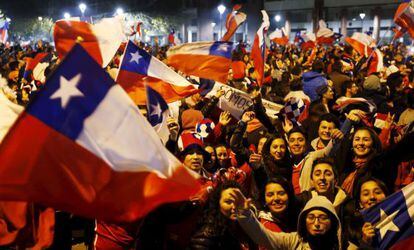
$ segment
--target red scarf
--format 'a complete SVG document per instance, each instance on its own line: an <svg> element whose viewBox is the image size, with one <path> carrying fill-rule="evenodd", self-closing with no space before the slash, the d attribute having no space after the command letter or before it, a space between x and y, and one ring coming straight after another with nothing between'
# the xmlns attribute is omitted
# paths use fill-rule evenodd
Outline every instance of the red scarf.
<svg viewBox="0 0 414 250"><path fill-rule="evenodd" d="M355 168L355 170L349 174L343 182L342 185L342 189L348 194L352 196L353 188L357 173L358 170L366 166L367 161L368 163L368 158L362 159L358 158L354 158L353 161Z"/></svg>

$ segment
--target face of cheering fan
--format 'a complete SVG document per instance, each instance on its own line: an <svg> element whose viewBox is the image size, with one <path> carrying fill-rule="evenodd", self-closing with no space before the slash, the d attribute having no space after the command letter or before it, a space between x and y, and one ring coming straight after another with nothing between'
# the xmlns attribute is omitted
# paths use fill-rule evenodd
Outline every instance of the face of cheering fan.
<svg viewBox="0 0 414 250"><path fill-rule="evenodd" d="M197 172L203 167L204 158L202 152L199 151L201 150L193 149L185 155L184 162L183 162L185 166Z"/></svg>
<svg viewBox="0 0 414 250"><path fill-rule="evenodd" d="M331 131L336 127L334 122L330 122L323 120L320 123L318 130L318 134L320 138L321 139L325 141L329 141L331 138Z"/></svg>
<svg viewBox="0 0 414 250"><path fill-rule="evenodd" d="M355 155L360 158L363 158L369 155L372 151L373 140L368 130L358 130L355 134L353 140L353 150Z"/></svg>
<svg viewBox="0 0 414 250"><path fill-rule="evenodd" d="M285 212L288 206L288 195L286 191L280 184L276 183L268 183L265 188L265 202L271 213L277 215L282 213Z"/></svg>
<svg viewBox="0 0 414 250"><path fill-rule="evenodd" d="M313 185L318 194L319 194L323 195L333 191L335 183L335 176L331 165L326 163L320 163L315 166L312 173L312 179Z"/></svg>
<svg viewBox="0 0 414 250"><path fill-rule="evenodd" d="M272 142L269 149L270 155L272 155L274 159L278 161L283 159L285 155L286 151L286 146L285 141L281 138L277 138L272 141Z"/></svg>
<svg viewBox="0 0 414 250"><path fill-rule="evenodd" d="M365 182L361 187L359 201L360 199L360 206L364 209L372 207L386 198L386 196L384 192L377 182L376 182L372 180Z"/></svg>
<svg viewBox="0 0 414 250"><path fill-rule="evenodd" d="M329 215L325 212L321 210L316 209L309 212L306 216L306 227L309 234L313 236L323 235L327 233L330 230L331 226L331 221Z"/></svg>
<svg viewBox="0 0 414 250"><path fill-rule="evenodd" d="M221 195L219 203L220 209L221 214L225 216L227 218L234 221L235 220L237 219L236 210L235 199L229 194L236 188L227 188L221 192Z"/></svg>
<svg viewBox="0 0 414 250"><path fill-rule="evenodd" d="M299 156L305 153L306 149L306 139L303 134L298 132L293 132L289 137L289 141L288 141L290 152L295 156Z"/></svg>

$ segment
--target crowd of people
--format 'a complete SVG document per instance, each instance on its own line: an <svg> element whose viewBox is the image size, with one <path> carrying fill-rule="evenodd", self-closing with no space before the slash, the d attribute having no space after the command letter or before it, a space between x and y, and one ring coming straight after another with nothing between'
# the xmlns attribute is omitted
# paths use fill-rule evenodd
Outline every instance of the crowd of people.
<svg viewBox="0 0 414 250"><path fill-rule="evenodd" d="M119 224L80 218L63 211L55 211L54 230L38 230L39 223L15 224L0 214L0 219L7 222L3 232L16 232L20 235L6 245L6 250L32 246L44 238L43 247L69 250L72 244L83 242L92 249L263 249L370 249L377 229L371 224L364 221L361 211L373 207L414 180L413 122L414 118L414 58L403 44L388 44L382 47L384 69L367 75L372 58L357 53L351 46L342 43L306 51L293 44L285 46L272 45L266 58L263 86L257 84L258 73L244 43L240 42L233 52L233 61L226 84L249 94L253 103L238 120L225 110L220 110L217 104L224 93L219 91L209 99L199 93L181 100L178 119L168 117L169 139L165 146L181 160L184 166L200 174L203 189L189 200L161 206L142 219L133 223ZM24 74L27 59L41 52L51 53L51 58L44 74L48 76L59 63L52 46L40 41L36 45L22 47L18 45L10 47L0 46L0 73L3 78L1 90L10 101L22 106L28 105L37 92L41 91L44 83ZM293 100L304 103L304 109L293 119L281 112L276 117L269 117L262 103L263 99L284 105ZM164 62L168 47L141 45L152 54ZM121 49L107 68L109 74L115 77L122 53ZM208 124L212 129L198 133L201 124Z"/></svg>

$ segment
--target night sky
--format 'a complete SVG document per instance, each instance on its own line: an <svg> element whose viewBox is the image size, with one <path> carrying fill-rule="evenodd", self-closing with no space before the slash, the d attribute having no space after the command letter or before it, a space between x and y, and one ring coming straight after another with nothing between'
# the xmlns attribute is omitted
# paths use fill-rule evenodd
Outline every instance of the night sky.
<svg viewBox="0 0 414 250"><path fill-rule="evenodd" d="M80 15L78 5L82 0L4 0L0 0L0 8L4 13L11 18L33 17L42 16L50 16L54 18L60 17L64 12L68 12L75 16ZM173 14L179 11L178 5L188 0L83 0L86 5L87 3L88 8L85 14L88 15L94 15L113 12L118 6L127 11L140 11L145 12ZM213 2L221 2L229 6L230 6L237 2L247 2L247 0L193 0L193 3L197 5L198 2L206 1Z"/></svg>

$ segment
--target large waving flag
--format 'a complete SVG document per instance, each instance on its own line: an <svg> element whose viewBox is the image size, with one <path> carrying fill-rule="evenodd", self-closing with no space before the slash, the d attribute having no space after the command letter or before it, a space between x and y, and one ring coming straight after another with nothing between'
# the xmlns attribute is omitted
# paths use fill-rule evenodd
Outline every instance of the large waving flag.
<svg viewBox="0 0 414 250"><path fill-rule="evenodd" d="M241 4L237 4L233 7L233 11L227 15L226 22L226 27L227 31L226 32L223 36L221 40L222 41L229 41L236 31L240 25L244 23L247 17L245 13L237 11L241 8Z"/></svg>
<svg viewBox="0 0 414 250"><path fill-rule="evenodd" d="M375 228L376 234L372 244L375 249L394 249L392 250L401 249L411 249L414 244L414 183L411 183L400 191L393 194L380 203L369 209L363 212L364 220L371 223Z"/></svg>
<svg viewBox="0 0 414 250"><path fill-rule="evenodd" d="M300 45L302 50L305 51L312 49L316 47L316 35L314 33L310 32L304 34L302 34L301 37L303 41Z"/></svg>
<svg viewBox="0 0 414 250"><path fill-rule="evenodd" d="M167 52L168 65L169 65L186 74L196 76L201 78L210 79L220 82L225 83L227 82L228 73L231 66L231 55L233 48L233 42L195 42L193 43L188 43L170 48Z"/></svg>
<svg viewBox="0 0 414 250"><path fill-rule="evenodd" d="M372 51L371 47L376 45L375 44L375 39L367 34L359 32L354 32L352 36L353 37L346 37L345 40L348 44L352 46L360 55L368 57L371 53Z"/></svg>
<svg viewBox="0 0 414 250"><path fill-rule="evenodd" d="M156 133L121 87L113 82L112 78L96 63L80 45L76 45L49 79L44 88L22 113L5 138L0 146L0 200L29 201L88 217L109 221L133 221L143 216L160 204L188 199L199 190L198 175L184 167L164 146Z"/></svg>
<svg viewBox="0 0 414 250"><path fill-rule="evenodd" d="M169 115L169 109L168 105L159 93L158 93L150 87L146 85L147 101L147 118L152 127L153 127L161 139L164 144L168 141L170 133L167 124L167 119Z"/></svg>
<svg viewBox="0 0 414 250"><path fill-rule="evenodd" d="M252 46L251 55L254 64L255 70L257 73L257 79L256 79L259 86L262 86L264 78L264 66L266 59L267 51L265 39L266 34L270 25L269 17L268 16L265 10L262 10L263 20L262 24L258 30L255 36L254 42Z"/></svg>
<svg viewBox="0 0 414 250"><path fill-rule="evenodd" d="M319 28L316 34L316 40L318 44L325 44L330 45L335 41L336 37L334 36L335 34L331 29L327 28L327 24L322 20L320 20L319 23Z"/></svg>
<svg viewBox="0 0 414 250"><path fill-rule="evenodd" d="M82 41L82 46L102 67L106 67L113 58L125 36L122 20L117 17L113 18L107 18L103 19L98 23L93 25L86 22L70 20L60 20L55 23L54 28L54 37L55 45L59 58L63 58L71 49L80 37Z"/></svg>
<svg viewBox="0 0 414 250"><path fill-rule="evenodd" d="M287 36L284 28L280 29L277 29L269 35L270 40L271 40L275 43L283 46L287 45L289 43L289 39L288 36Z"/></svg>
<svg viewBox="0 0 414 250"><path fill-rule="evenodd" d="M0 43L6 44L5 43L7 42L8 36L9 22L7 18L1 18L0 21Z"/></svg>
<svg viewBox="0 0 414 250"><path fill-rule="evenodd" d="M407 1L407 2L400 4L395 14L394 18L394 22L401 27L401 29L407 32L410 36L410 37L414 39L414 1Z"/></svg>
<svg viewBox="0 0 414 250"><path fill-rule="evenodd" d="M117 83L121 85L132 99L137 105L146 105L146 98L145 83L157 92L169 103L176 101L198 92L198 89L183 77L171 69L166 65L137 46L133 42L129 41L125 50L116 81Z"/></svg>
<svg viewBox="0 0 414 250"><path fill-rule="evenodd" d="M40 81L44 83L46 79L45 74L45 70L49 65L52 55L49 53L40 52L42 53L35 54L37 55L33 58L27 58L26 61L26 65L23 77L28 81L35 80Z"/></svg>

